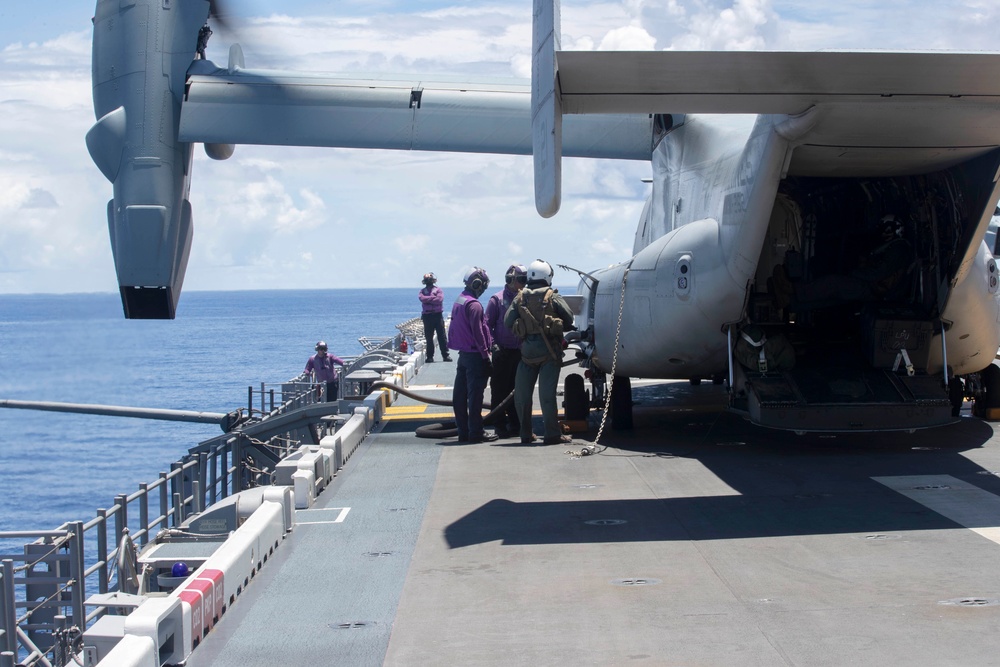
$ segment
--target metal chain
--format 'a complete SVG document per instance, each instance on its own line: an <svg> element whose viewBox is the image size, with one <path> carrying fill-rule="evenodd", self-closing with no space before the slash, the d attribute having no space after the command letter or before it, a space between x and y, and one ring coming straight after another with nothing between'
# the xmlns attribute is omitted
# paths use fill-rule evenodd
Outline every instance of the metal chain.
<svg viewBox="0 0 1000 667"><path fill-rule="evenodd" d="M605 403L599 428L593 444L595 447L599 442L604 430L610 408L614 382L620 338L620 334L623 317L623 311L627 279L630 269L630 264L625 270L623 276L621 294L616 330L614 349L612 360L611 375L612 380L608 387L605 398ZM596 452L588 451L588 454Z"/></svg>

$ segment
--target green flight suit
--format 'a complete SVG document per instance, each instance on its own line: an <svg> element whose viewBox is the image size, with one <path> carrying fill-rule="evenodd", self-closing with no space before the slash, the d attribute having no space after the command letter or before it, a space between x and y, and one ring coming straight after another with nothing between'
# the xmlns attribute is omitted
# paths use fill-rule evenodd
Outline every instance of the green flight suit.
<svg viewBox="0 0 1000 667"><path fill-rule="evenodd" d="M566 301L554 289L547 306L539 307L545 295L551 288L543 282L531 282L522 290L504 316L504 324L513 331L525 332L521 350L522 358L516 371L514 405L521 423L520 440L525 443L532 441L532 395L537 380L540 405L543 417L545 441L557 442L561 435L558 420L557 391L563 355L563 339L561 334L546 336L541 330L543 323L534 320L542 320L545 313L562 321L562 331L566 332L572 329L574 317ZM534 310L539 317L524 318L518 306L519 302L535 304Z"/></svg>

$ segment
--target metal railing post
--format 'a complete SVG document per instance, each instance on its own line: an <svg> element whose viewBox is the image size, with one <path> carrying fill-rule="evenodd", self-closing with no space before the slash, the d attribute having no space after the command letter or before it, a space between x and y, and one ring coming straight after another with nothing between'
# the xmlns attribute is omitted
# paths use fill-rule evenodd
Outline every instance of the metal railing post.
<svg viewBox="0 0 1000 667"><path fill-rule="evenodd" d="M209 460L210 464L209 474L210 486L208 495L211 503L215 504L217 497L218 474L217 467L219 463L218 448L214 446L211 451Z"/></svg>
<svg viewBox="0 0 1000 667"><path fill-rule="evenodd" d="M150 528L149 523L148 500L148 483L140 483L139 514L140 528L140 546L144 546L148 543Z"/></svg>
<svg viewBox="0 0 1000 667"><path fill-rule="evenodd" d="M2 573L1 577L3 590L0 600L0 613L2 613L3 644L0 648L15 655L17 651L17 639L16 632L17 624L15 604L14 579L14 562L10 559L3 559L2 564Z"/></svg>
<svg viewBox="0 0 1000 667"><path fill-rule="evenodd" d="M195 512L203 512L205 509L205 495L207 476L208 456L206 452L202 452L198 454L197 478L198 490L196 494Z"/></svg>
<svg viewBox="0 0 1000 667"><path fill-rule="evenodd" d="M244 436L241 433L234 441L232 449L232 463L233 471L232 476L233 480L233 491L236 492L243 490L242 472L241 468L242 458L242 446Z"/></svg>
<svg viewBox="0 0 1000 667"><path fill-rule="evenodd" d="M169 496L172 500L173 505L171 514L174 516L174 527L179 526L182 521L181 508L180 509L182 495L179 489L180 487L177 471L180 465L177 461L171 465L169 476L170 483L169 486Z"/></svg>
<svg viewBox="0 0 1000 667"><path fill-rule="evenodd" d="M97 527L97 536L98 560L100 564L98 569L99 587L99 592L103 594L108 592L108 574L107 559L108 555L107 542L107 532L108 528L107 513L106 509L101 508L97 510L97 515L100 521Z"/></svg>
<svg viewBox="0 0 1000 667"><path fill-rule="evenodd" d="M157 522L162 522L161 528L169 528L169 490L168 486L167 473L161 472L159 475L161 483L159 489L160 512Z"/></svg>
<svg viewBox="0 0 1000 667"><path fill-rule="evenodd" d="M86 627L86 615L85 606L86 594L84 526L83 521L76 521L71 524L72 537L70 549L70 574L76 583L74 587L71 602L73 613L73 623L82 629Z"/></svg>
<svg viewBox="0 0 1000 667"><path fill-rule="evenodd" d="M116 537L115 541L116 547L121 544L121 541L128 527L128 497L124 494L120 494L115 498L115 502L118 508L116 512L116 518L115 533Z"/></svg>

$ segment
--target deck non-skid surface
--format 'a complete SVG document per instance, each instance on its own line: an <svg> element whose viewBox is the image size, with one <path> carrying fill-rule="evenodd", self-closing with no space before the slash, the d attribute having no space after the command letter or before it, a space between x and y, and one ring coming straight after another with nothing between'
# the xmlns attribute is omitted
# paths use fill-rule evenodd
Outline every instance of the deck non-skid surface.
<svg viewBox="0 0 1000 667"><path fill-rule="evenodd" d="M966 416L955 426L911 434L801 436L752 427L723 409L722 388L674 383L637 391L636 430L605 434L601 441L617 447L585 458L571 455L579 446L522 447L512 440L471 446L413 437L416 422L392 421L370 437L314 510L297 513L300 524L193 658L190 665L782 665L989 664L996 659L995 631L1000 621L1000 547L995 540L1000 522L1000 452L991 425ZM417 381L447 392L454 366L439 363L426 368Z"/></svg>

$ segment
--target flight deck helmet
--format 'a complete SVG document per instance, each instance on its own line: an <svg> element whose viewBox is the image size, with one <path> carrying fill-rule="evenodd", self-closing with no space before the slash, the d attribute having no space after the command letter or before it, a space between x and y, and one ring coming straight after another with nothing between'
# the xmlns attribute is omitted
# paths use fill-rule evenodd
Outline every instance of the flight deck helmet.
<svg viewBox="0 0 1000 667"><path fill-rule="evenodd" d="M525 266L520 264L512 264L507 270L505 274L505 284L510 285L516 282L524 285L527 281L527 270Z"/></svg>
<svg viewBox="0 0 1000 667"><path fill-rule="evenodd" d="M489 278L486 271L479 267L473 267L465 274L464 281L465 285L477 298L485 292L489 285Z"/></svg>
<svg viewBox="0 0 1000 667"><path fill-rule="evenodd" d="M315 350L318 352L324 352L328 351L328 346L326 342L321 340L316 343Z"/></svg>
<svg viewBox="0 0 1000 667"><path fill-rule="evenodd" d="M527 277L529 282L544 282L546 285L551 286L554 273L551 265L541 259L537 259L530 264L527 270Z"/></svg>
<svg viewBox="0 0 1000 667"><path fill-rule="evenodd" d="M425 286L430 287L436 283L436 277L433 272L425 273L422 279L422 282Z"/></svg>

